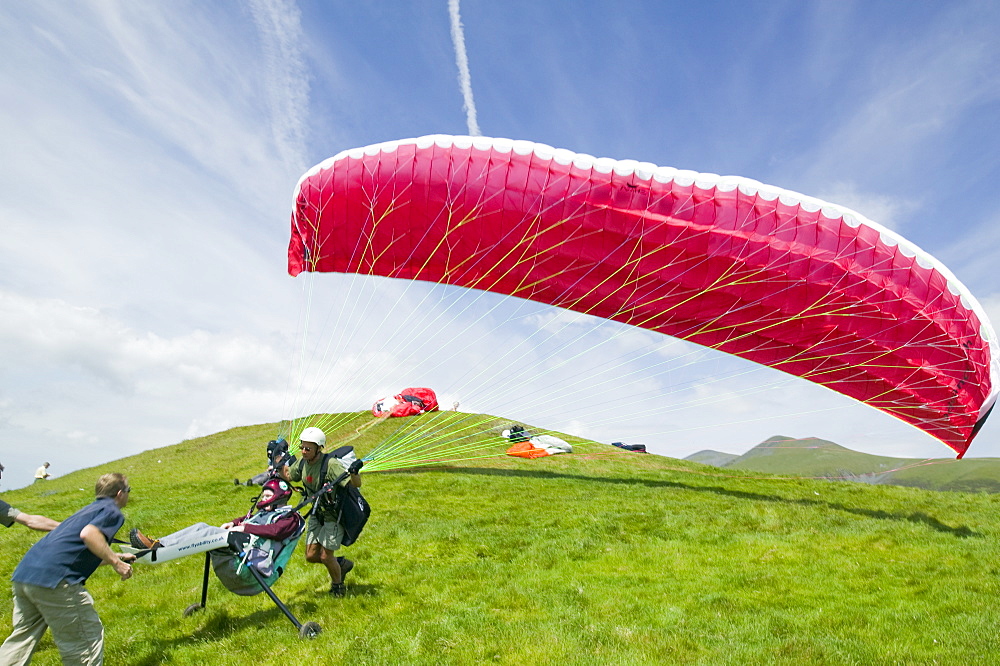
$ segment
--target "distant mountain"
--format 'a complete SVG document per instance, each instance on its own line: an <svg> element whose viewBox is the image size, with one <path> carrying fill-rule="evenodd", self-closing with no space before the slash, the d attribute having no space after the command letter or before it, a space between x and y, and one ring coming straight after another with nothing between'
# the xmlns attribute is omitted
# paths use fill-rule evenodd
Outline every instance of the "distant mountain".
<svg viewBox="0 0 1000 666"><path fill-rule="evenodd" d="M915 487L931 490L1000 493L1000 458L967 459L959 460L948 458L926 460L877 456L854 451L829 441L816 438L797 439L775 435L739 456L708 450L695 453L684 460L720 467L800 477Z"/></svg>
<svg viewBox="0 0 1000 666"><path fill-rule="evenodd" d="M709 450L703 450L684 458L684 460L717 467L725 467L730 463L738 458L738 455Z"/></svg>

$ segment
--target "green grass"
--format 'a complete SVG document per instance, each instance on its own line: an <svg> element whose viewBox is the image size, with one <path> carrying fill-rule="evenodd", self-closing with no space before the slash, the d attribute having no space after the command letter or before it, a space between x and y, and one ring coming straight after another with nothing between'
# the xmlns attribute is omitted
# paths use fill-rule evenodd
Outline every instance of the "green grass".
<svg viewBox="0 0 1000 666"><path fill-rule="evenodd" d="M918 461L908 459L877 456L854 451L829 441L815 438L800 439L772 437L742 455L727 466L736 468L751 469L779 474L798 473L805 471L815 472L819 471L830 476L884 472Z"/></svg>
<svg viewBox="0 0 1000 666"><path fill-rule="evenodd" d="M318 565L305 564L300 551L275 589L302 621L318 621L324 633L305 642L266 597L236 598L212 578L207 610L184 619L182 609L199 600L203 561L199 556L138 569L134 579L124 583L102 568L89 584L106 627L108 664L354 663L359 664L537 664L992 664L1000 650L1000 615L993 602L1000 592L1000 496L983 494L939 493L910 488L774 478L619 450L576 440L576 454L531 460L498 457L436 467L366 474L363 490L375 511L360 541L343 552L357 562L344 600L326 596L327 577ZM253 491L232 483L259 470L263 444L274 435L274 425L242 428L156 450L4 495L5 500L23 509L60 518L88 503L97 475L112 468L128 474L134 491L123 536L132 525L158 535L202 519L217 524L246 510ZM19 527L0 531L0 573L5 579L38 534ZM396 424L382 422L351 441L363 454L389 435ZM47 637L33 663L58 664L58 652ZM505 422L483 417L478 435L487 442ZM358 414L330 440L344 440L366 419ZM9 632L10 602L6 594L0 602L0 631Z"/></svg>
<svg viewBox="0 0 1000 666"><path fill-rule="evenodd" d="M918 467L912 467L895 472L889 476L889 483L921 488L952 491L1000 493L1000 458L985 458L984 459L934 460Z"/></svg>

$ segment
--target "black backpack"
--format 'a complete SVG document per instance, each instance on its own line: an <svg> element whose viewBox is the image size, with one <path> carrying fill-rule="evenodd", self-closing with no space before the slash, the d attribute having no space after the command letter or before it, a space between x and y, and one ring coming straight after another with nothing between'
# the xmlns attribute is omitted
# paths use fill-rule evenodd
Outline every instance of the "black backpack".
<svg viewBox="0 0 1000 666"><path fill-rule="evenodd" d="M341 542L343 546L351 546L360 535L371 513L371 508L359 489L349 484L343 486L339 484L349 474L346 472L337 479L333 489L320 495L317 501L318 509L328 516L335 516L338 523L343 527L345 534ZM321 480L325 480L330 456L340 457L335 453L325 454L320 473Z"/></svg>
<svg viewBox="0 0 1000 666"><path fill-rule="evenodd" d="M272 467L275 463L275 458L279 455L283 457L289 453L289 446L287 442L284 438L277 438L279 439L269 441L267 445L267 451L268 465Z"/></svg>
<svg viewBox="0 0 1000 666"><path fill-rule="evenodd" d="M338 520L345 532L342 542L342 546L350 546L357 540L370 516L371 510L370 506L357 488L349 484L345 486L338 486L336 491L339 496L340 512Z"/></svg>
<svg viewBox="0 0 1000 666"><path fill-rule="evenodd" d="M509 430L509 440L516 443L528 441L532 435L521 425L514 425Z"/></svg>

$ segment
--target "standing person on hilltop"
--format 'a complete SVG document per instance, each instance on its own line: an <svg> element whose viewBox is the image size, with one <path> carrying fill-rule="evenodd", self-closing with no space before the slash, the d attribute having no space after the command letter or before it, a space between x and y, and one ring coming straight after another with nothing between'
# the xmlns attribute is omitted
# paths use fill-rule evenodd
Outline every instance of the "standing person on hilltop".
<svg viewBox="0 0 1000 666"><path fill-rule="evenodd" d="M329 593L336 597L343 597L347 592L342 578L355 566L351 560L336 556L336 552L341 546L345 533L343 528L338 521L339 507L335 501L337 494L331 491L318 498L308 520L307 531L306 562L322 563L330 574L331 584ZM325 432L315 427L307 427L300 436L300 460L292 466L284 465L281 475L290 482L302 482L306 495L314 495L328 482L335 482L347 471L350 476L341 482L348 483L357 488L361 486L362 480L359 473L363 463L358 459L345 470L339 458L321 452L326 442Z"/></svg>
<svg viewBox="0 0 1000 666"><path fill-rule="evenodd" d="M50 464L49 462L45 462L44 464L37 469L34 476L35 482L47 480L51 475L48 471Z"/></svg>
<svg viewBox="0 0 1000 666"><path fill-rule="evenodd" d="M126 477L116 472L100 476L96 484L94 502L73 514L30 548L13 572L13 631L0 648L0 665L9 666L28 665L46 629L50 628L63 663L99 666L103 663L104 630L85 583L101 564L109 564L123 581L131 578L134 555L114 553L108 544L125 522L121 510L128 503L130 490Z"/></svg>
<svg viewBox="0 0 1000 666"><path fill-rule="evenodd" d="M41 515L27 514L13 507L0 499L0 524L7 528L11 527L16 522L34 530L47 532L52 530L59 525L59 522ZM0 477L5 468L0 463Z"/></svg>

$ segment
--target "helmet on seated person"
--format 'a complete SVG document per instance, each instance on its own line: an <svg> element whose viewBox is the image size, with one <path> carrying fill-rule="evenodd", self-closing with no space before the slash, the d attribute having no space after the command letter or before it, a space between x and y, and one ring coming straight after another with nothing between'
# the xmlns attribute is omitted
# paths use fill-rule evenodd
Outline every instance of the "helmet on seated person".
<svg viewBox="0 0 1000 666"><path fill-rule="evenodd" d="M264 510L271 510L284 505L291 496L292 492L291 486L285 481L281 479L273 478L263 483L261 499L257 503L257 508ZM264 494L270 492L270 496L265 498Z"/></svg>

